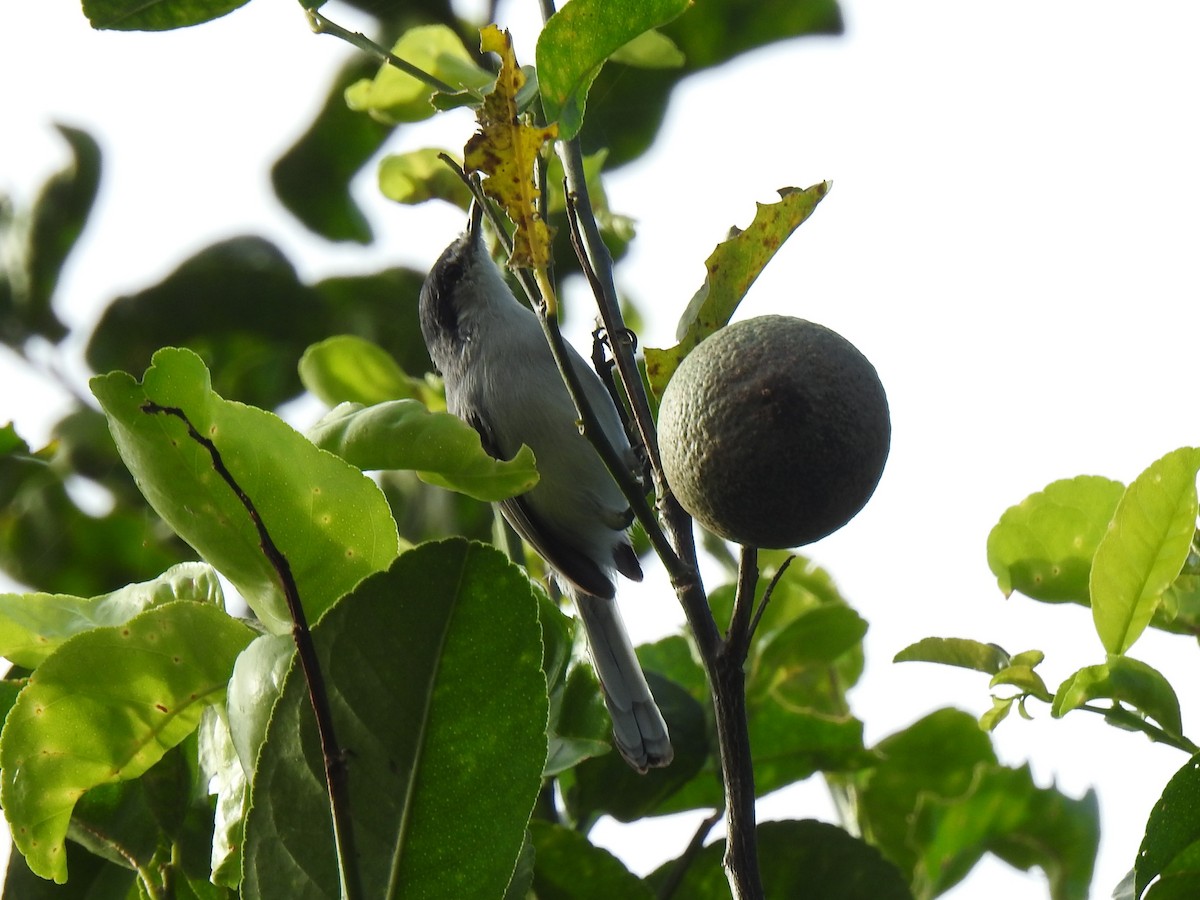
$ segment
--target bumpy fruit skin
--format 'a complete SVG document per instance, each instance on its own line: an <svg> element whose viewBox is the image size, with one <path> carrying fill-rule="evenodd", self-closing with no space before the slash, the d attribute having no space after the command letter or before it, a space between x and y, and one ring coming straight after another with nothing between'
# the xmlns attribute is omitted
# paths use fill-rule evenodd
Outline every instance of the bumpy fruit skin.
<svg viewBox="0 0 1200 900"><path fill-rule="evenodd" d="M889 452L891 427L886 395L873 365L848 341L828 328L802 319L771 315L731 324L703 341L683 361L664 392L658 420L662 461L667 481L682 506L709 531L739 544L780 549L805 545L836 531L860 511L875 490Z"/></svg>

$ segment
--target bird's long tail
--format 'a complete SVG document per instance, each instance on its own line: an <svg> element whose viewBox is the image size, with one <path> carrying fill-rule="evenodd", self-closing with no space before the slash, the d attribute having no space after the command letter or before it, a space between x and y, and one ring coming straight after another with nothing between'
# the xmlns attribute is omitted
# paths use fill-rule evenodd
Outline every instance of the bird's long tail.
<svg viewBox="0 0 1200 900"><path fill-rule="evenodd" d="M612 721L616 747L628 763L639 772L668 765L674 756L666 724L651 692L631 644L623 622L614 601L576 591L572 594L577 611L586 631L590 653Z"/></svg>

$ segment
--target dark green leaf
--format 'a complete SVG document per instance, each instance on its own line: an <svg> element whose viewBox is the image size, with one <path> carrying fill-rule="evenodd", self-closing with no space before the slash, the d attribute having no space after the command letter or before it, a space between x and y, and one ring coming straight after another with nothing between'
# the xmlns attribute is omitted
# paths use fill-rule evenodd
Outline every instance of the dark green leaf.
<svg viewBox="0 0 1200 900"><path fill-rule="evenodd" d="M119 866L89 852L79 845L69 842L66 850L71 877L68 883L60 885L34 874L17 848L13 845L4 881L3 900L136 900L138 896L136 884L137 874L128 868Z"/></svg>
<svg viewBox="0 0 1200 900"><path fill-rule="evenodd" d="M913 883L919 896L936 896L960 881L988 850L1023 871L1038 865L1047 875L1053 900L1087 900L1099 841L1099 808L1093 791L1080 800L1069 799L1054 788L1042 789L1035 786L1028 768L1012 769L982 765L966 797L945 798L930 794L919 798L913 829L913 843L921 849Z"/></svg>
<svg viewBox="0 0 1200 900"><path fill-rule="evenodd" d="M292 265L273 244L257 237L238 237L213 245L187 260L159 284L113 302L106 309L88 343L86 360L95 372L144 370L159 347L185 346L199 354L212 369L215 387L222 395L270 409L301 392L296 366L305 348L330 334L330 314L317 291L301 283Z"/></svg>
<svg viewBox="0 0 1200 900"><path fill-rule="evenodd" d="M1011 663L1008 654L997 645L961 638L943 638L931 637L920 640L896 654L893 662L921 661L962 667L989 674L995 674Z"/></svg>
<svg viewBox="0 0 1200 900"><path fill-rule="evenodd" d="M690 6L686 0L576 0L555 13L542 30L537 43L537 67L543 107L547 120L559 123L559 136L563 139L575 138L581 126L588 91L599 69L609 57L642 33L664 24L681 15Z"/></svg>
<svg viewBox="0 0 1200 900"><path fill-rule="evenodd" d="M67 876L64 840L74 805L82 794L93 787L139 777L198 726L203 708L222 699L235 660L254 632L213 605L180 601L151 609L120 626L99 628L74 636L40 666L21 693L0 734L0 797L15 839L35 873L62 883Z"/></svg>
<svg viewBox="0 0 1200 900"><path fill-rule="evenodd" d="M1122 496L1109 528L1097 548L1089 582L1094 623L1105 649L1112 654L1123 654L1133 645L1150 621L1165 591L1178 577L1190 551L1197 520L1197 473L1200 469L1200 449L1185 447L1167 454L1140 474Z"/></svg>
<svg viewBox="0 0 1200 900"><path fill-rule="evenodd" d="M522 493L537 483L537 474L532 450L523 445L511 461L496 460L483 449L479 433L458 417L447 413L432 413L420 402L413 400L397 400L366 407L351 403L340 404L310 429L309 437L318 447L336 454L361 470L406 469L416 471L425 482L469 494L479 500L494 501Z"/></svg>
<svg viewBox="0 0 1200 900"><path fill-rule="evenodd" d="M1085 668L1078 671L1060 685L1053 701L1052 714L1057 718L1095 699L1107 699L1126 704L1158 723L1169 734L1178 738L1182 733L1181 715L1178 699L1172 686L1162 674L1148 665L1130 657L1110 657L1109 663Z"/></svg>
<svg viewBox="0 0 1200 900"><path fill-rule="evenodd" d="M395 526L382 493L369 478L333 455L319 450L274 414L223 399L211 390L208 373L200 359L186 350L168 349L157 352L141 384L123 371L94 378L90 385L109 418L116 443L152 507L216 569L229 578L271 632L289 633L292 625L276 571L267 559L246 508L218 474L208 450L189 435L186 424L174 415L148 413L142 408L148 402L182 410L198 433L212 439L228 471L254 504L272 540L287 559L310 622L366 575L386 568L399 550Z"/></svg>
<svg viewBox="0 0 1200 900"><path fill-rule="evenodd" d="M378 345L391 354L406 373L417 377L433 369L421 335L418 310L419 294L425 277L425 273L403 268L392 268L374 274L328 278L317 283L314 287L327 305L331 324L329 334L338 333L357 336Z"/></svg>
<svg viewBox="0 0 1200 900"><path fill-rule="evenodd" d="M647 671L647 678L669 728L676 756L670 766L652 770L643 775L634 772L617 753L609 753L583 762L575 768L573 783L567 791L567 803L574 817L583 820L600 813L608 813L618 820L628 822L653 814L686 784L699 774L710 759L704 709L684 689L651 671Z"/></svg>
<svg viewBox="0 0 1200 900"><path fill-rule="evenodd" d="M1018 591L1034 599L1049 602L1073 602L1086 605L1090 602L1088 584L1093 558L1124 492L1124 486L1119 482L1096 476L1081 476L1054 482L1006 511L989 535L987 545L988 563L1005 595Z"/></svg>
<svg viewBox="0 0 1200 900"><path fill-rule="evenodd" d="M245 4L248 0L83 0L83 10L94 29L161 31L185 27L203 23L222 16Z"/></svg>
<svg viewBox="0 0 1200 900"><path fill-rule="evenodd" d="M365 897L502 897L522 849L527 821L540 788L546 749L547 704L537 604L527 578L492 548L457 540L424 545L401 556L389 570L369 577L331 609L312 630L341 745L352 749L349 791ZM290 672L272 717L253 784L253 803L247 817L243 890L247 898L276 897L281 884L295 900L338 895L338 878L322 764L307 692L298 668Z"/></svg>
<svg viewBox="0 0 1200 900"><path fill-rule="evenodd" d="M73 161L67 168L53 176L44 186L32 210L26 250L27 283L23 306L19 312L23 337L38 334L56 342L66 335L66 329L52 311L52 302L62 266L76 243L87 221L98 190L101 170L101 151L95 140L83 130L57 125L58 131L71 147ZM0 324L0 333L7 333L12 326Z"/></svg>
<svg viewBox="0 0 1200 900"><path fill-rule="evenodd" d="M833 825L812 820L767 822L758 826L757 834L762 876L766 896L772 898L814 897L823 900L912 900L912 895L900 872L874 848ZM718 841L705 847L690 864L674 896L691 900L728 900L730 893L722 863L726 841ZM672 861L663 866L647 879L653 884L661 886L677 863Z"/></svg>
<svg viewBox="0 0 1200 900"><path fill-rule="evenodd" d="M1168 783L1147 820L1145 835L1135 863L1135 897L1141 897L1150 882L1169 868L1178 857L1200 840L1200 755L1196 755L1178 770Z"/></svg>
<svg viewBox="0 0 1200 900"><path fill-rule="evenodd" d="M345 102L345 88L363 78L370 77L378 69L378 61L362 55L349 61L337 76L320 111L308 130L273 166L271 176L276 194L285 207L311 231L331 241L352 241L362 244L369 243L373 237L370 224L350 193L350 181L373 156L393 129L350 109Z"/></svg>
<svg viewBox="0 0 1200 900"><path fill-rule="evenodd" d="M581 834L566 827L535 821L529 826L535 850L534 893L538 900L627 900L652 900L654 895L646 884L628 871L620 861L607 851L593 845Z"/></svg>
<svg viewBox="0 0 1200 900"><path fill-rule="evenodd" d="M919 852L912 840L912 817L921 797L930 796L952 800L967 795L974 781L977 767L982 764L995 765L996 758L989 739L970 715L954 709L942 709L932 713L902 731L885 738L875 748L880 757L879 765L861 775L860 803L864 826L887 857L907 873L915 872L919 862Z"/></svg>

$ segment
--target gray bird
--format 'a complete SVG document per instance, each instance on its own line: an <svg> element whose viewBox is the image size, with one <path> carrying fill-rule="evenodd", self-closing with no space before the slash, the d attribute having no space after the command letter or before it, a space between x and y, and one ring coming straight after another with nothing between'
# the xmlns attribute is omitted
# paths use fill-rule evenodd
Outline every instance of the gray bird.
<svg viewBox="0 0 1200 900"><path fill-rule="evenodd" d="M563 383L536 315L516 300L486 248L482 235L481 206L474 204L467 230L445 250L426 278L420 297L420 321L425 344L444 381L448 409L479 432L485 450L496 459L510 459L524 443L534 451L541 480L531 491L500 503L501 513L517 533L541 555L573 601L586 632L589 650L613 723L616 748L638 772L668 764L674 756L667 729L635 655L615 602L615 572L640 582L643 574L627 533L633 518L630 506L589 441L579 433L576 410ZM568 346L570 362L609 442L633 464L634 457L613 400L595 372Z"/></svg>

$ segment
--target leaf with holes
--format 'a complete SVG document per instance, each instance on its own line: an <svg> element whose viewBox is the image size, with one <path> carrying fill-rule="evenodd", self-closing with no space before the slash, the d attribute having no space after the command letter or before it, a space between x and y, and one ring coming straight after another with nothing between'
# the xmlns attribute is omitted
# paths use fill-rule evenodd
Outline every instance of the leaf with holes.
<svg viewBox="0 0 1200 900"><path fill-rule="evenodd" d="M34 672L7 719L0 737L0 797L15 843L36 875L62 883L67 877L64 841L74 805L87 790L99 785L137 778L197 728L205 706L222 700L236 657L255 635L252 629L211 605L178 600L142 613L123 625L93 629L69 639Z"/></svg>

